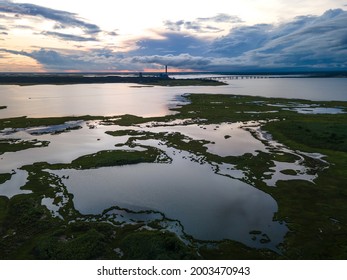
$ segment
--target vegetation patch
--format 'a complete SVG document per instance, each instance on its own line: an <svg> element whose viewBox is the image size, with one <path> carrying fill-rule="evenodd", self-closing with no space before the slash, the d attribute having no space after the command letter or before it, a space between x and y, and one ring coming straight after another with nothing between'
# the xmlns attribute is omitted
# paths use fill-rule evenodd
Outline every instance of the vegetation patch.
<svg viewBox="0 0 347 280"><path fill-rule="evenodd" d="M7 208L7 207L9 199L7 197L1 196L0 197L0 223L2 223L7 213L6 214Z"/></svg>
<svg viewBox="0 0 347 280"><path fill-rule="evenodd" d="M162 158L163 152L155 148L151 147L146 147L146 151L122 150L111 150L101 151L94 154L86 155L78 158L72 161L71 164L58 164L50 165L49 169L65 169L69 168L76 169L87 169L103 167L118 166L130 164L157 162L166 162L168 159L168 157Z"/></svg>
<svg viewBox="0 0 347 280"><path fill-rule="evenodd" d="M7 152L15 152L27 149L34 148L39 148L46 147L49 145L49 141L40 141L36 139L30 140L26 140L16 139L10 138L12 139L0 139L0 155Z"/></svg>
<svg viewBox="0 0 347 280"><path fill-rule="evenodd" d="M124 257L127 259L166 259L164 260L173 259L195 259L199 258L196 252L191 248L187 246L181 241L172 233L166 233L158 231L139 231L128 234L120 243L120 247L125 253Z"/></svg>
<svg viewBox="0 0 347 280"><path fill-rule="evenodd" d="M12 175L9 173L3 173L1 174L0 175L0 184L2 184L11 179Z"/></svg>
<svg viewBox="0 0 347 280"><path fill-rule="evenodd" d="M290 169L287 169L279 171L282 173L282 174L295 176L296 174L297 176L297 172L294 170Z"/></svg>
<svg viewBox="0 0 347 280"><path fill-rule="evenodd" d="M75 121L86 120L84 121L93 120L103 120L104 118L105 117L95 116L90 116L86 115L88 116L81 116L77 117L73 116L63 117L41 118L30 118L23 116L24 117L20 117L1 119L0 122L0 130L4 130L6 128L10 128L14 129L34 127L47 126L60 125L65 123L69 121Z"/></svg>
<svg viewBox="0 0 347 280"><path fill-rule="evenodd" d="M347 128L346 117L343 113L338 115L310 115L303 117L296 116L280 122L276 122L268 123L265 127L265 129L270 130L276 138L281 140L285 138L289 140L304 144L309 147L313 148L333 150L347 152Z"/></svg>

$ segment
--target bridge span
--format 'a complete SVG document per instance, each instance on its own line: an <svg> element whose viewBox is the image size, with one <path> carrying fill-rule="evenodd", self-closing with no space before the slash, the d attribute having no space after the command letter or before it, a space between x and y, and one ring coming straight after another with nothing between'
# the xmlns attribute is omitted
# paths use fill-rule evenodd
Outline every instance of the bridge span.
<svg viewBox="0 0 347 280"><path fill-rule="evenodd" d="M201 79L212 80L229 80L246 79L265 79L274 78L278 78L277 76L265 75L225 75L221 76L213 76L201 78Z"/></svg>

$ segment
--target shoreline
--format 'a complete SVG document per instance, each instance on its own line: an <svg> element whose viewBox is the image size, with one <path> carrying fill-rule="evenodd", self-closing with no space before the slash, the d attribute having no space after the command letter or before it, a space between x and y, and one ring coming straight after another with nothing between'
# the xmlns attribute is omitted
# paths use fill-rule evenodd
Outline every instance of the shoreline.
<svg viewBox="0 0 347 280"><path fill-rule="evenodd" d="M125 75L121 73L62 73L12 73L0 73L0 85L17 85L21 86L44 85L64 85L87 84L131 83L150 86L211 86L228 85L222 81L230 78L230 77L238 79L251 79L257 76L260 80L264 78L279 79L304 78L347 78L347 72L288 72L278 73L270 72L265 73L259 72L218 72L208 73L214 77L217 75L222 79L214 79L216 78L207 79L203 77L185 78L178 78L176 73L169 73L177 78L171 77L165 74L151 73L144 73L143 76L139 73L133 73ZM180 73L179 76L184 76L192 73ZM197 75L202 74L197 72Z"/></svg>
<svg viewBox="0 0 347 280"><path fill-rule="evenodd" d="M197 79L177 79L166 77L132 77L110 76L99 76L89 77L81 75L59 75L45 74L39 75L22 74L20 75L0 75L0 85L17 85L21 86L40 85L58 85L91 84L121 83L129 83L158 86L211 86L226 85L225 83L213 80Z"/></svg>

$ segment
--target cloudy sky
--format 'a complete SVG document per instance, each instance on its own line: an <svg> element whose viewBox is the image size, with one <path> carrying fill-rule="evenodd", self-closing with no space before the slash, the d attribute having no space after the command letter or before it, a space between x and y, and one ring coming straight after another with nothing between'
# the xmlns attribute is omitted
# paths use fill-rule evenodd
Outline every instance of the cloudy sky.
<svg viewBox="0 0 347 280"><path fill-rule="evenodd" d="M47 71L55 72L96 71L150 71L163 69L163 65L169 65L170 70L193 71L218 71L304 69L347 69L347 0L216 0L212 1L182 0L165 1L161 0L97 0L28 0L16 1L0 0L0 72Z"/></svg>

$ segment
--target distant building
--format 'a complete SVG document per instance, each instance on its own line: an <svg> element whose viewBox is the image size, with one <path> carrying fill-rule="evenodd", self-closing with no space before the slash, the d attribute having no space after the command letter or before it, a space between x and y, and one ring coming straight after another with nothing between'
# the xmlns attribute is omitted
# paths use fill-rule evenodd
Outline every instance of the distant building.
<svg viewBox="0 0 347 280"><path fill-rule="evenodd" d="M165 73L162 73L158 76L161 78L165 79L169 78L168 71L168 67L169 66L165 65Z"/></svg>

